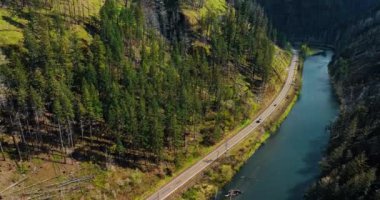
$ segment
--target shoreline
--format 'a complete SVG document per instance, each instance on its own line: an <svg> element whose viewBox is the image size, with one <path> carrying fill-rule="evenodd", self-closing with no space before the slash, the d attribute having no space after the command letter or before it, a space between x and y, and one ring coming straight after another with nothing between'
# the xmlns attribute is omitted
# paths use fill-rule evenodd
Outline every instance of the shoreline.
<svg viewBox="0 0 380 200"><path fill-rule="evenodd" d="M228 183L246 162L266 142L275 132L286 118L294 106L298 99L299 93L302 86L302 76L304 61L301 57L297 66L297 72L295 76L295 85L292 86L288 94L289 98L280 104L278 110L269 117L258 129L253 132L243 141L229 151L226 156L222 157L217 160L206 170L180 189L172 196L167 199L186 199L187 195L194 196L194 191L204 197L198 199L208 199L216 195L216 193ZM222 167L231 166L232 176L231 176L219 183L213 182L210 174L217 173L223 171Z"/></svg>

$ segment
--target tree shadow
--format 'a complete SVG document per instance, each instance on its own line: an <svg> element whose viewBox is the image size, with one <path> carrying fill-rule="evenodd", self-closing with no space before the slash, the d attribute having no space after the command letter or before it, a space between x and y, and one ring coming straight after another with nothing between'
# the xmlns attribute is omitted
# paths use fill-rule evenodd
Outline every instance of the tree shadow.
<svg viewBox="0 0 380 200"><path fill-rule="evenodd" d="M25 28L25 25L14 20L10 17L6 16L2 16L2 19L12 25L21 29Z"/></svg>
<svg viewBox="0 0 380 200"><path fill-rule="evenodd" d="M17 144L21 154L21 159L25 161L32 158L37 158L47 162L51 162L65 165L64 158L71 158L74 160L82 162L91 162L99 166L105 170L109 164L125 168L138 169L144 172L150 171L157 167L158 157L152 153L148 153L141 150L134 150L127 147L123 153L112 152L113 144L111 141L105 138L100 138L92 141L91 138L85 137L73 148L67 148L65 143L64 149L61 149L59 137L53 134L45 134L42 143L44 145L37 144L35 138L27 136L25 138L28 142L28 144L23 144L19 138ZM11 141L2 142L3 149L8 155L10 160L18 161L20 158L15 144Z"/></svg>
<svg viewBox="0 0 380 200"><path fill-rule="evenodd" d="M107 168L107 164L113 164L125 168L138 169L141 171L149 171L149 166L156 165L151 161L157 160L157 157L151 154L144 154L139 151L127 150L122 153L116 153L109 150L111 148L111 144L105 145L99 145L97 144L95 145L88 144L77 148L75 148L71 155L72 158L78 161L85 162L91 162L103 168Z"/></svg>
<svg viewBox="0 0 380 200"><path fill-rule="evenodd" d="M52 162L64 164L68 157L74 160L91 162L105 169L110 165L115 165L125 168L138 169L145 172L154 170L162 161L159 160L158 156L151 152L141 149L136 149L132 143L126 137L122 142L121 147L115 146L115 138L110 134L100 134L108 131L104 127L94 126L94 130L99 130L91 134L85 130L83 137L80 133L80 129L73 124L71 131L67 126L61 126L60 130L58 125L46 122L41 120L37 128L36 122L31 121L22 123L24 127L21 129L17 126L11 123L0 122L3 130L0 133L1 140L4 151L8 154L9 159L16 162L29 160L36 158ZM70 132L74 135L70 137ZM71 137L73 141L71 145Z"/></svg>
<svg viewBox="0 0 380 200"><path fill-rule="evenodd" d="M293 187L291 188L293 189L288 190L288 193L287 200L289 200L304 199L305 194L310 186L311 186L311 184L314 180L314 178L310 178L298 184Z"/></svg>
<svg viewBox="0 0 380 200"><path fill-rule="evenodd" d="M288 195L287 199L290 200L299 199L303 199L304 195L312 184L315 181L319 174L319 161L321 160L325 150L323 150L324 146L323 144L325 139L321 137L315 139L309 142L310 147L311 146L322 147L320 148L310 148L310 151L306 154L302 160L305 164L305 166L296 172L300 174L305 177L310 177L295 185L295 186L288 190ZM320 144L321 145L316 145L316 144Z"/></svg>

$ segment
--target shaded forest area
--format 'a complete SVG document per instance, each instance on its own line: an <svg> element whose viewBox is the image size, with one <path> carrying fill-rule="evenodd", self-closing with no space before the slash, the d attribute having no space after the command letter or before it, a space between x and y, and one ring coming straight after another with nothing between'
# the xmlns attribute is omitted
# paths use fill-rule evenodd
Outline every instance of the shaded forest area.
<svg viewBox="0 0 380 200"><path fill-rule="evenodd" d="M280 34L279 41L284 40L286 38L293 42L307 42L311 43L335 45L336 39L339 38L339 31L353 24L365 13L373 8L377 0L336 0L332 1L320 0L293 0L289 1L285 0L257 0L264 8L270 19Z"/></svg>
<svg viewBox="0 0 380 200"><path fill-rule="evenodd" d="M322 173L320 179L314 184L306 195L307 199L362 199L375 200L380 199L380 103L380 66L378 60L380 56L380 6L375 7L363 16L365 17L343 30L337 46L336 56L330 66L330 73L341 102L341 111L339 117L331 126L331 131L330 142L325 157L321 162Z"/></svg>

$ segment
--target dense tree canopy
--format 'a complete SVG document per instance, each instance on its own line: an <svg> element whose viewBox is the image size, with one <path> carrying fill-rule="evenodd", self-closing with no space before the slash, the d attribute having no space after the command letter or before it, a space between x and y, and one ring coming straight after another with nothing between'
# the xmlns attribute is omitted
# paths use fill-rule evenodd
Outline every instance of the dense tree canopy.
<svg viewBox="0 0 380 200"><path fill-rule="evenodd" d="M22 140L14 139L20 159L30 154L33 149L58 148L63 152L67 152L79 145L88 145L90 149L99 140L106 139L112 142L110 149L104 151L125 158L134 151L145 152L147 157L149 153L156 159L161 159L165 151L180 153L186 149L188 140L198 130L203 139L202 144L211 146L221 139L225 131L233 128L242 120L249 117L251 104L248 98L256 86L268 84L274 51L274 34L263 11L260 6L250 1L238 1L234 7L230 6L221 14L206 13L199 21L200 28L190 33L185 33L174 28L164 35L158 30L148 26L142 2L106 0L100 11L98 23L92 25L91 40L87 41L80 38L76 33L71 33L71 21L58 14L46 15L38 10L45 3L36 1L32 4L8 4L16 7L25 6L29 7L29 22L24 30L24 41L22 45L8 48L6 52L10 62L1 66L1 77L7 88L7 104L1 109L1 117L6 120L7 133ZM251 87L251 91L244 96L238 94L241 87L235 82L242 74ZM184 6L187 2L169 2L165 5L177 10L180 5ZM168 40L167 34L177 34L174 40ZM204 120L211 125L201 128Z"/></svg>

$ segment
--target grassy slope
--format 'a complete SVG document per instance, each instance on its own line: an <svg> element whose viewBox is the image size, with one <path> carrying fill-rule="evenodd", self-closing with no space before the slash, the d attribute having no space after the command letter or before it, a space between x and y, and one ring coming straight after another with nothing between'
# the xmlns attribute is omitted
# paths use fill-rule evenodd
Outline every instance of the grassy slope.
<svg viewBox="0 0 380 200"><path fill-rule="evenodd" d="M3 46L12 45L17 44L21 42L23 38L22 29L18 27L11 23L12 21L15 22L25 25L27 23L26 20L20 18L16 16L13 16L11 12L4 8L0 8L0 47Z"/></svg>
<svg viewBox="0 0 380 200"><path fill-rule="evenodd" d="M227 5L225 0L208 0L204 2L204 4L199 6L198 8L194 7L194 5L190 5L183 3L181 6L182 13L184 14L187 20L191 25L195 25L195 26L199 23L202 18L210 14L217 15L217 16L221 15L226 12L227 8Z"/></svg>
<svg viewBox="0 0 380 200"><path fill-rule="evenodd" d="M225 0L206 0L203 5L193 5L194 4L193 2L191 6L189 3L183 3L181 6L181 11L183 15L184 15L187 22L191 27L192 31L201 33L204 36L208 35L207 34L207 30L200 30L200 28L199 24L202 23L202 19L209 15L218 16L220 16L226 13L227 9L227 4ZM209 45L202 42L198 40L195 40L193 43L193 47L204 48L208 53L211 47Z"/></svg>
<svg viewBox="0 0 380 200"><path fill-rule="evenodd" d="M53 0L53 5L51 10L39 10L39 12L48 14L53 13L57 13L63 16L71 16L75 20L80 20L85 21L93 17L97 17L100 9L103 3L103 0L79 0L77 1L72 1L74 3L67 3L71 1L54 1ZM16 45L22 43L23 39L22 27L28 24L28 20L19 16L14 12L6 8L0 8L0 47L12 45ZM87 40L91 40L91 36L85 29L80 23L73 23L71 27L73 31L77 33L80 38ZM28 12L28 8L24 8L24 12Z"/></svg>

